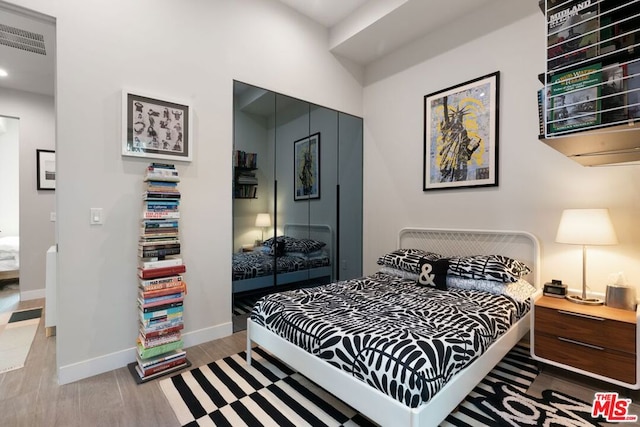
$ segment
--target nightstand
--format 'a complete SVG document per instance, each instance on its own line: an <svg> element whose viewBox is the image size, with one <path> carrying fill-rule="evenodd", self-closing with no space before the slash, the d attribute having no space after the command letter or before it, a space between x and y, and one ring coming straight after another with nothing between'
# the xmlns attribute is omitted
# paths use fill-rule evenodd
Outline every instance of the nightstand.
<svg viewBox="0 0 640 427"><path fill-rule="evenodd" d="M573 303L565 299L542 296L534 302L531 331L532 343L532 357L537 360L632 389L640 389L638 378L638 314L634 311L618 309L604 306L590 306Z"/></svg>

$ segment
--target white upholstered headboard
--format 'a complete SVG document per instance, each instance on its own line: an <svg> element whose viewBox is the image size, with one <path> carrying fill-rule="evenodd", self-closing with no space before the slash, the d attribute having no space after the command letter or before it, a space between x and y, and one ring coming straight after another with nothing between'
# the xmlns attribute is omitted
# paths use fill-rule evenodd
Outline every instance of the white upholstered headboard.
<svg viewBox="0 0 640 427"><path fill-rule="evenodd" d="M532 233L521 231L450 229L402 228L398 236L398 248L413 248L427 250L446 256L454 256L487 255L492 254L508 256L526 263L532 270L527 280L539 288L540 286L539 280L540 260L540 246L538 240Z"/></svg>

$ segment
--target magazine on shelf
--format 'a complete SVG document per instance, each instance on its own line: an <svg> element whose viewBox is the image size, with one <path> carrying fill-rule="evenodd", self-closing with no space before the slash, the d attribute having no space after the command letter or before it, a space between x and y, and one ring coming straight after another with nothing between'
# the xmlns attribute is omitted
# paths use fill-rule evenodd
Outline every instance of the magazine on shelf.
<svg viewBox="0 0 640 427"><path fill-rule="evenodd" d="M598 0L575 0L567 2L563 1L548 2L547 20L548 34L548 70L570 65L594 57L598 54L599 31Z"/></svg>
<svg viewBox="0 0 640 427"><path fill-rule="evenodd" d="M600 96L602 101L601 106L602 114L601 123L618 123L626 121L628 117L627 108L627 98L626 91L627 85L625 79L627 65L623 64L615 63L602 67L602 82Z"/></svg>
<svg viewBox="0 0 640 427"><path fill-rule="evenodd" d="M601 63L553 75L551 81L551 106L552 110L551 133L576 129L600 124L600 111L601 107L600 92L600 86L602 79Z"/></svg>
<svg viewBox="0 0 640 427"><path fill-rule="evenodd" d="M628 63L626 71L627 93L628 119L640 118L640 60Z"/></svg>

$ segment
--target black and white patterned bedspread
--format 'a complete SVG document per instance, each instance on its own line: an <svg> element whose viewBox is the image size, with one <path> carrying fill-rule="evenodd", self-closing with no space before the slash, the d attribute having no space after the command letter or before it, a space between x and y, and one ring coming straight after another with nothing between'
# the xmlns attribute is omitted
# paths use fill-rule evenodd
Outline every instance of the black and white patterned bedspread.
<svg viewBox="0 0 640 427"><path fill-rule="evenodd" d="M266 253L258 251L238 253L233 253L233 263L232 280L240 280L271 275L274 270L274 257ZM298 271L303 269L320 267L329 265L330 261L328 257L306 259L298 256L293 256L286 255L276 257L278 273L284 273Z"/></svg>
<svg viewBox="0 0 640 427"><path fill-rule="evenodd" d="M314 288L294 290L270 295L258 301L251 314L252 320L300 347L374 387L410 407L414 408L431 399L446 383L449 379L484 352L494 341L529 310L529 302L518 302L507 296L490 294L485 292L454 289L443 291L418 286L415 281L385 274L380 272L364 278L334 283Z"/></svg>

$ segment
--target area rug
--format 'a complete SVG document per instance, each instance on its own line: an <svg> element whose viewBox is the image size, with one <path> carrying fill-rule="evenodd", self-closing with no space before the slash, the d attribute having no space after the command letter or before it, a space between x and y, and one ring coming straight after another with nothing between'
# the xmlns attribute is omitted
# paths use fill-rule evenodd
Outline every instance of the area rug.
<svg viewBox="0 0 640 427"><path fill-rule="evenodd" d="M602 417L595 419L591 416L592 404L582 401L563 393L552 390L543 390L541 399L526 394L522 390L505 383L496 383L492 385L494 393L484 398L470 398L471 403L486 414L490 414L495 421L495 426L601 426L600 422L607 421Z"/></svg>
<svg viewBox="0 0 640 427"><path fill-rule="evenodd" d="M171 378L160 381L160 386L182 426L256 426L263 425L286 426L341 426L372 426L371 422L300 374L295 372L260 348L253 351L253 364L247 368L244 351ZM518 345L498 364L468 396L464 402L440 425L445 426L500 426L538 425L557 426L598 426L597 421L590 418L591 404L553 391L544 391L542 399L527 395L526 391L538 374L536 366L530 357L528 346Z"/></svg>
<svg viewBox="0 0 640 427"><path fill-rule="evenodd" d="M4 313L0 313L0 373L3 373L24 367L25 362L38 327L42 313L42 307L36 308Z"/></svg>
<svg viewBox="0 0 640 427"><path fill-rule="evenodd" d="M250 313L257 300L261 298L263 295L248 295L244 296L234 296L233 301L233 315L244 315Z"/></svg>

